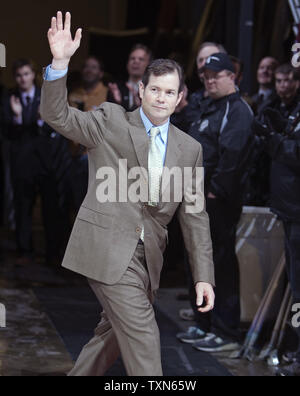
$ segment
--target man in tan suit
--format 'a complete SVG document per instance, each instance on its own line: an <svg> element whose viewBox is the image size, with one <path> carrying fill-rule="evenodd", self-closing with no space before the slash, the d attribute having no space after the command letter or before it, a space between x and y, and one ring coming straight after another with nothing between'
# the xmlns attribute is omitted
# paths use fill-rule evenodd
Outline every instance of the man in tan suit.
<svg viewBox="0 0 300 396"><path fill-rule="evenodd" d="M70 376L95 376L104 375L121 353L128 376L161 376L160 336L153 309L155 293L159 286L160 274L163 263L163 254L167 241L167 226L177 210L189 257L197 294L197 304L201 312L208 312L214 308L214 274L209 221L202 198L203 190L199 191L195 186L199 185L198 169L202 169L202 150L200 144L170 124L168 119L181 99L184 84L182 71L179 65L170 60L159 60L150 65L140 86L141 108L132 113L126 113L121 106L105 103L97 110L84 113L67 105L66 74L70 59L80 45L81 29L77 30L74 41L70 34L71 16L67 12L65 22L60 11L53 19L48 34L49 43L53 57L52 65L48 66L42 91L41 112L43 119L63 135L87 147L89 158L89 185L88 192L77 217L63 263L64 267L86 276L103 308L102 319L95 332L95 336L84 348ZM129 172L138 169L146 170L140 178L141 187L148 186L150 198L145 199L120 199L104 201L102 188L103 170L111 170L120 177L124 169L119 169L120 159ZM170 197L174 197L176 187L164 182L164 173L175 167L180 171L191 169L192 179L187 188L177 188L180 199L163 200L163 192L170 189ZM121 196L124 183L119 181L114 187ZM129 179L128 184L128 194L136 181ZM199 199L191 200L191 194L196 192Z"/></svg>

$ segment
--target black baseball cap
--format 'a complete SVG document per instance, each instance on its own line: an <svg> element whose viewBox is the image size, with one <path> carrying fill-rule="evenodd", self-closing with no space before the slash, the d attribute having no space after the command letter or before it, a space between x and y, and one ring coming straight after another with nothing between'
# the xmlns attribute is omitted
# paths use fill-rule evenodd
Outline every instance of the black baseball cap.
<svg viewBox="0 0 300 396"><path fill-rule="evenodd" d="M201 73L208 69L216 72L220 72L224 70L231 71L229 72L235 73L235 69L228 55L224 53L217 53L212 55L207 59L205 64L200 71Z"/></svg>

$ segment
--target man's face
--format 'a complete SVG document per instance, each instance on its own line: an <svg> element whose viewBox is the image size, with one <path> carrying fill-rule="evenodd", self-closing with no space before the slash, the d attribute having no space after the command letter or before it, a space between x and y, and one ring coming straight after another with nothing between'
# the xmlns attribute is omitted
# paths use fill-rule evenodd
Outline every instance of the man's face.
<svg viewBox="0 0 300 396"><path fill-rule="evenodd" d="M142 108L146 115L153 124L157 126L165 124L173 113L180 102L182 98L183 92L179 93L179 88L180 82L178 73L176 72L157 77L151 74L148 85L144 87L143 83L140 83L140 95L142 102Z"/></svg>
<svg viewBox="0 0 300 396"><path fill-rule="evenodd" d="M278 73L275 75L276 91L279 97L283 100L289 100L293 98L296 94L299 87L299 81L295 80L292 73L288 74Z"/></svg>
<svg viewBox="0 0 300 396"><path fill-rule="evenodd" d="M141 80L150 61L150 58L148 54L142 49L137 49L130 54L127 66L127 68L129 76L135 79Z"/></svg>
<svg viewBox="0 0 300 396"><path fill-rule="evenodd" d="M228 95L228 94L234 90L235 84L235 75L225 70L218 72L213 71L208 69L204 71L204 78L205 86L209 96L214 99L218 99Z"/></svg>
<svg viewBox="0 0 300 396"><path fill-rule="evenodd" d="M202 49L199 53L196 60L197 64L197 68L199 77L202 83L204 81L204 77L203 73L200 73L200 71L205 64L208 58L214 54L218 53L220 52L218 48L214 46L210 46Z"/></svg>
<svg viewBox="0 0 300 396"><path fill-rule="evenodd" d="M18 88L22 91L28 91L32 88L34 84L35 74L31 68L30 66L24 66L16 70L16 73L15 78Z"/></svg>
<svg viewBox="0 0 300 396"><path fill-rule="evenodd" d="M273 58L264 58L261 62L258 69L257 76L258 83L261 85L272 86L272 85L274 81L274 76L276 65L276 64Z"/></svg>
<svg viewBox="0 0 300 396"><path fill-rule="evenodd" d="M103 78L103 72L100 67L99 63L96 59L90 58L91 59L87 59L84 65L82 72L82 77L84 82L87 83L95 83L99 81Z"/></svg>

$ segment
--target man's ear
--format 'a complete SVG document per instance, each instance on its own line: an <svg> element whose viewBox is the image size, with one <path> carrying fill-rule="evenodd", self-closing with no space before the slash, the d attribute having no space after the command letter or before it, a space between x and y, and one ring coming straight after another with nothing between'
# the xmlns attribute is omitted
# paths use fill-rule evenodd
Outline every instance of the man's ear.
<svg viewBox="0 0 300 396"><path fill-rule="evenodd" d="M141 81L139 84L139 96L142 101L144 95L145 89L145 87L143 83Z"/></svg>
<svg viewBox="0 0 300 396"><path fill-rule="evenodd" d="M183 91L179 93L177 102L176 107L179 105L182 100L184 93Z"/></svg>

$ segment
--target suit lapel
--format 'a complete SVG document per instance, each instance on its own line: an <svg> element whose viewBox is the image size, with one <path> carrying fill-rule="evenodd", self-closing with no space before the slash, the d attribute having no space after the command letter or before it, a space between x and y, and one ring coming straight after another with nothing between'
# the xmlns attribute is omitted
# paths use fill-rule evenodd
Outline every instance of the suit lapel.
<svg viewBox="0 0 300 396"><path fill-rule="evenodd" d="M181 144L178 139L178 136L174 127L171 123L170 125L168 137L167 151L163 174L163 180L166 173L166 169L170 171L173 167L179 166L179 161L182 154L181 145ZM161 194L163 195L170 183L170 180L168 180L168 183L162 183L163 188L162 189Z"/></svg>
<svg viewBox="0 0 300 396"><path fill-rule="evenodd" d="M147 170L148 170L148 159L149 143L149 139L147 134L143 123L141 119L139 109L131 113L128 113L131 126L130 126L129 130L138 161L139 165Z"/></svg>

